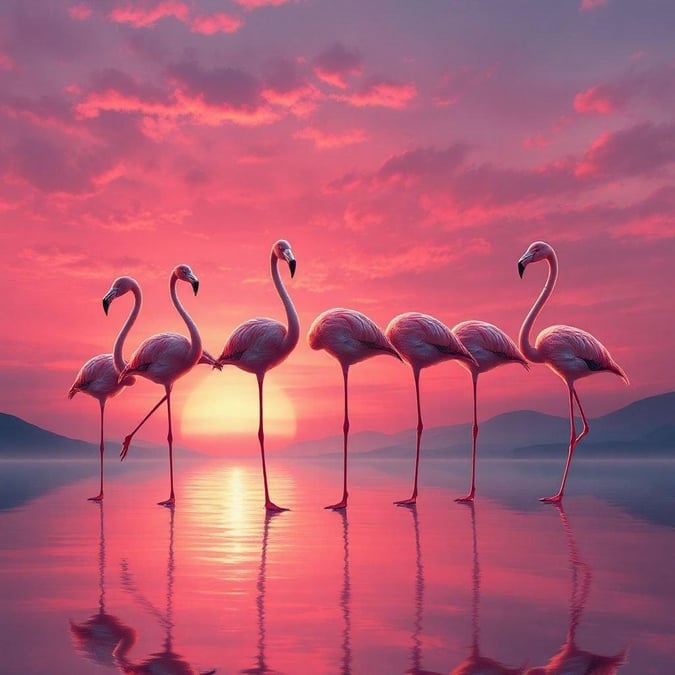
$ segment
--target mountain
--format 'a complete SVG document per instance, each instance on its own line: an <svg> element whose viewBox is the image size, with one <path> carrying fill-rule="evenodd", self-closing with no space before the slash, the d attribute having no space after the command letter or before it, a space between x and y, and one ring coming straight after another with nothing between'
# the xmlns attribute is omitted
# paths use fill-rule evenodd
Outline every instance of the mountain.
<svg viewBox="0 0 675 675"><path fill-rule="evenodd" d="M37 458L89 459L98 458L99 450L98 443L92 443L60 435L41 428L13 415L0 413L0 458L8 459ZM166 458L166 448L140 440L133 443L130 453L139 458ZM107 451L118 452L121 447L121 439L106 440ZM188 453L191 451L174 447L175 453Z"/></svg>
<svg viewBox="0 0 675 675"><path fill-rule="evenodd" d="M675 391L641 399L611 413L589 420L591 431L581 444L585 456L623 455L675 456ZM479 441L481 454L487 457L559 457L566 449L569 436L569 422L567 418L545 414L530 410L523 410L500 414L481 423ZM350 436L349 447L351 456L393 458L411 458L414 452L415 430L411 429L393 434L363 432ZM471 436L471 423L425 429L422 441L424 455L428 457L447 458L453 457L466 458L470 452ZM290 455L333 455L342 451L342 435L288 445L286 452ZM581 430L581 420L577 418L577 429Z"/></svg>

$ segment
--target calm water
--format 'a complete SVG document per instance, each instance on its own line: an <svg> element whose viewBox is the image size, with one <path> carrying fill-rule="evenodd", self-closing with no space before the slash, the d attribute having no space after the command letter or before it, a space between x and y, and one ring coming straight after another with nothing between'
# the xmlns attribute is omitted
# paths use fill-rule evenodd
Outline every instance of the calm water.
<svg viewBox="0 0 675 675"><path fill-rule="evenodd" d="M410 463L354 461L351 465L350 506L346 515L321 509L340 498L340 460L286 463L273 453L270 459L273 500L294 510L269 518L264 514L258 463L237 461L177 462L177 507L173 511L154 505L168 494L165 462L110 463L104 505L84 501L96 491L96 463L0 463L0 672L9 674L148 673L377 673L614 673L642 675L675 673L675 490L675 462L575 462L564 512L536 500L556 490L562 462L486 461L479 466L479 499L474 508L451 501L467 488L468 466L462 462L426 462L421 469L422 491L417 509L393 507L392 500L410 496Z"/></svg>

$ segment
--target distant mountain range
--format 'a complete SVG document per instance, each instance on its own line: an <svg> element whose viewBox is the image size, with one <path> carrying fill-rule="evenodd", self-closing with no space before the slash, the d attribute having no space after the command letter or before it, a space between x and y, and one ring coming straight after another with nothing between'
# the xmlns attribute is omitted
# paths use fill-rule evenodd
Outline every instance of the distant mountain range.
<svg viewBox="0 0 675 675"><path fill-rule="evenodd" d="M582 443L583 457L632 456L675 457L675 391L638 400L609 414L589 420L591 431ZM479 446L482 458L560 457L567 446L569 434L568 419L528 410L500 414L480 424ZM12 415L0 413L0 458L93 458L98 456L98 444L59 435L41 428ZM413 458L416 430L410 429L392 434L370 431L351 434L349 441L350 455L373 458ZM425 429L422 441L422 451L425 457L466 459L470 450L471 438L471 423ZM292 443L282 451L285 457L332 456L342 452L342 435L336 435L322 439ZM166 446L140 441L132 446L134 457L165 459ZM105 442L109 451L116 452L121 448L121 439ZM189 449L175 448L179 454L193 454Z"/></svg>
<svg viewBox="0 0 675 675"><path fill-rule="evenodd" d="M609 414L589 420L590 432L579 447L584 457L600 457L604 455L675 457L675 391L638 400ZM569 436L569 419L527 410L503 413L480 423L479 447L482 457L516 458L521 457L560 457L567 447ZM350 435L349 444L350 455L374 458L410 458L414 455L415 429L410 429L392 434L368 431ZM425 457L446 458L468 458L471 445L471 422L457 425L425 428L422 440L422 451ZM331 456L342 451L342 434L317 440L292 443L284 451L287 456ZM581 430L581 420L577 419L577 429Z"/></svg>

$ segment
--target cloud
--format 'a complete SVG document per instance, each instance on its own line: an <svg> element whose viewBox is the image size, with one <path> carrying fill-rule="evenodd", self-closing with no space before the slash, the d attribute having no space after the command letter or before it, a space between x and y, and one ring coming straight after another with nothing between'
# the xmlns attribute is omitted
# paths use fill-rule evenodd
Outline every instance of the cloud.
<svg viewBox="0 0 675 675"><path fill-rule="evenodd" d="M88 19L92 14L92 8L88 5L84 3L78 3L68 7L68 12L70 16L74 19L82 21Z"/></svg>
<svg viewBox="0 0 675 675"><path fill-rule="evenodd" d="M496 67L492 66L485 68L470 66L457 69L443 76L434 97L434 101L436 105L443 107L455 104L466 93L480 84L492 78L496 71Z"/></svg>
<svg viewBox="0 0 675 675"><path fill-rule="evenodd" d="M283 59L276 62L272 71L266 79L260 93L262 98L270 104L284 108L296 115L301 116L307 115L315 109L318 101L322 98L321 92L312 84L306 81L300 73L296 62L288 59Z"/></svg>
<svg viewBox="0 0 675 675"><path fill-rule="evenodd" d="M609 0L582 0L580 7L581 11L591 11L601 7L607 6Z"/></svg>
<svg viewBox="0 0 675 675"><path fill-rule="evenodd" d="M455 172L465 160L468 150L468 146L462 143L457 143L442 150L429 147L415 149L389 158L375 174L375 178L380 181L406 181L417 177L424 176L444 179L451 173Z"/></svg>
<svg viewBox="0 0 675 675"><path fill-rule="evenodd" d="M317 149L330 149L337 148L364 142L367 138L364 129L354 129L343 132L339 134L331 134L322 131L314 127L305 127L294 134L294 138L312 141Z"/></svg>
<svg viewBox="0 0 675 675"><path fill-rule="evenodd" d="M130 4L112 9L109 14L109 18L113 21L119 23L127 23L137 28L150 26L162 19L168 17L172 17L182 21L186 21L189 11L188 7L185 3L174 0L166 0L158 3L137 5Z"/></svg>
<svg viewBox="0 0 675 675"><path fill-rule="evenodd" d="M15 66L14 61L6 53L0 52L0 71L5 70L12 70Z"/></svg>
<svg viewBox="0 0 675 675"><path fill-rule="evenodd" d="M233 0L240 6L247 10L252 10L264 7L275 7L284 5L297 0Z"/></svg>
<svg viewBox="0 0 675 675"><path fill-rule="evenodd" d="M314 72L317 77L323 81L338 88L343 89L347 88L347 79L349 76L360 75L363 69L362 57L360 53L356 51L351 51L339 43L337 43L332 46L318 55L314 61Z"/></svg>
<svg viewBox="0 0 675 675"><path fill-rule="evenodd" d="M371 78L357 90L351 93L332 95L337 100L344 101L356 107L378 106L394 109L404 109L417 93L415 85L399 83L383 78Z"/></svg>
<svg viewBox="0 0 675 675"><path fill-rule="evenodd" d="M241 19L232 15L220 12L210 15L202 15L194 17L191 21L191 31L206 35L213 35L217 33L233 33L240 29L243 24Z"/></svg>

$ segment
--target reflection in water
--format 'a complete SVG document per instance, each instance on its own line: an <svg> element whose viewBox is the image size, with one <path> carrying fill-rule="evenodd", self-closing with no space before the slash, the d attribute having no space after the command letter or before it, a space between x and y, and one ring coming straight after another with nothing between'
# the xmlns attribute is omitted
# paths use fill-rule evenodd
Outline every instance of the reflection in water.
<svg viewBox="0 0 675 675"><path fill-rule="evenodd" d="M420 539L419 524L416 504L408 506L407 510L411 513L413 521L415 540L416 564L415 597L415 617L413 626L411 656L411 667L405 671L408 675L439 675L434 671L425 670L421 667L422 655L422 643L421 639L423 623L424 593L425 584Z"/></svg>
<svg viewBox="0 0 675 675"><path fill-rule="evenodd" d="M472 584L472 645L470 655L452 671L450 675L518 675L524 672L522 668L510 668L495 660L481 656L479 643L480 637L479 607L480 595L480 570L478 553L476 520L474 502L469 502L465 505L470 509L472 530L473 567Z"/></svg>
<svg viewBox="0 0 675 675"><path fill-rule="evenodd" d="M256 666L239 672L253 675L269 673L275 673L275 671L267 667L265 656L266 631L265 620L266 573L268 537L270 521L281 512L266 510L263 531L260 562L257 586L257 590L258 594L256 600L258 627L258 653L256 659Z"/></svg>
<svg viewBox="0 0 675 675"><path fill-rule="evenodd" d="M174 626L173 615L174 576L175 569L174 557L174 509L170 509L169 546L167 562L167 577L166 606L164 612L158 609L137 587L128 568L126 561L122 561L122 584L124 589L166 629L162 651L153 654L147 659L140 663L133 663L129 657L130 648L122 650L118 648L114 651L115 664L121 672L130 674L177 675L200 675L181 656L173 651L173 630ZM211 670L202 675L212 675L216 670Z"/></svg>
<svg viewBox="0 0 675 675"><path fill-rule="evenodd" d="M626 649L614 656L603 656L579 649L576 644L576 634L590 590L592 574L590 566L581 559L569 521L561 503L556 505L567 541L572 578L569 625L566 641L546 666L529 669L525 675L614 675L626 661Z"/></svg>
<svg viewBox="0 0 675 675"><path fill-rule="evenodd" d="M352 671L351 630L351 584L349 562L349 533L347 513L345 509L338 512L342 520L343 532L343 585L340 597L340 605L343 617L342 658L341 671L342 675L350 675Z"/></svg>
<svg viewBox="0 0 675 675"><path fill-rule="evenodd" d="M103 502L99 502L99 557L98 561L99 573L99 604L98 612L81 624L70 623L70 632L77 650L85 657L98 664L111 667L115 665L113 655L116 650L127 651L132 647L136 640L136 632L115 616L106 612L105 607L105 567L106 563Z"/></svg>

